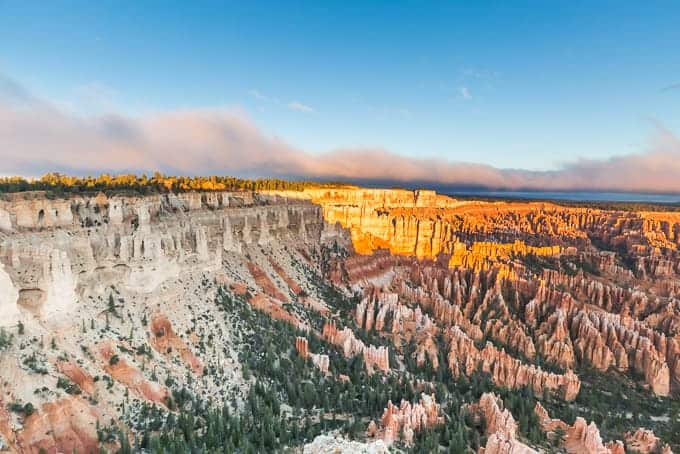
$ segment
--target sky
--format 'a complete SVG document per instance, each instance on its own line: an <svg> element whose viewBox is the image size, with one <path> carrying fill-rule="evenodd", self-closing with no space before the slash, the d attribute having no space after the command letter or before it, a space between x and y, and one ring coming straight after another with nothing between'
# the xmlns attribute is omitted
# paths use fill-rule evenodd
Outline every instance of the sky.
<svg viewBox="0 0 680 454"><path fill-rule="evenodd" d="M680 31L680 2L574 1L424 2L336 1L282 2L62 1L41 2L0 0L0 142L1 174L37 175L52 170L85 173L159 170L184 174L208 173L266 176L411 181L515 188L647 190L680 191Z"/></svg>

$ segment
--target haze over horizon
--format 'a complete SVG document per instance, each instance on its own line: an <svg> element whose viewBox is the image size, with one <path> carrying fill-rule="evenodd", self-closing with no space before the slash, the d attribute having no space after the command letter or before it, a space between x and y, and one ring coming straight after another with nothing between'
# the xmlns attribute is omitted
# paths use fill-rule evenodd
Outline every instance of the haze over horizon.
<svg viewBox="0 0 680 454"><path fill-rule="evenodd" d="M219 5L82 3L68 11L56 2L44 6L2 1L0 11L0 174L35 176L51 171L80 174L162 171L182 175L215 174L449 186L476 186L507 189L680 192L680 84L679 28L680 7L663 1L638 5L607 2L545 5L538 3L455 5L436 2L424 9L410 3L357 5L301 2L291 6L264 3Z"/></svg>

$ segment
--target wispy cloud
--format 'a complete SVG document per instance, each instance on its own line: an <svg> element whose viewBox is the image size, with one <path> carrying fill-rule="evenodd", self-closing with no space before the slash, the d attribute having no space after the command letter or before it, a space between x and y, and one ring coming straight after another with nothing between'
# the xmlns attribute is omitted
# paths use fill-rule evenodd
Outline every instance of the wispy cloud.
<svg viewBox="0 0 680 454"><path fill-rule="evenodd" d="M467 100L472 99L472 95L468 87L464 86L460 86L462 87L459 87L459 94L462 98Z"/></svg>
<svg viewBox="0 0 680 454"><path fill-rule="evenodd" d="M255 89L248 90L249 95L255 99L263 103L270 103L279 106L283 107L284 103L276 97L265 94L259 90ZM315 112L315 109L308 105L295 100L285 103L285 107L291 110L299 112L307 113L311 113Z"/></svg>
<svg viewBox="0 0 680 454"><path fill-rule="evenodd" d="M578 189L680 192L680 140L670 131L658 125L654 138L647 150L603 160L580 159L552 171L533 171L495 168L485 164L405 157L382 148L337 149L323 153L309 153L261 130L242 112L228 110L200 109L160 112L138 116L118 114L94 115L78 115L33 96L19 84L0 75L0 160L3 174L38 175L48 171L60 171L81 174L136 171L152 172L156 170L177 174L229 174L245 176L271 176L363 181L377 181L424 185L476 185L496 188L566 190Z"/></svg>
<svg viewBox="0 0 680 454"><path fill-rule="evenodd" d="M261 101L268 101L271 99L270 98L256 89L252 89L248 91L248 94L254 98Z"/></svg>
<svg viewBox="0 0 680 454"><path fill-rule="evenodd" d="M288 103L288 107L289 109L305 113L312 113L316 111L310 106L297 101L292 101Z"/></svg>
<svg viewBox="0 0 680 454"><path fill-rule="evenodd" d="M674 83L666 86L661 89L660 91L662 92L666 92L676 90L680 90L680 82L676 83Z"/></svg>
<svg viewBox="0 0 680 454"><path fill-rule="evenodd" d="M497 72L482 68L468 67L460 70L460 78L464 80L490 80L498 78L500 74Z"/></svg>

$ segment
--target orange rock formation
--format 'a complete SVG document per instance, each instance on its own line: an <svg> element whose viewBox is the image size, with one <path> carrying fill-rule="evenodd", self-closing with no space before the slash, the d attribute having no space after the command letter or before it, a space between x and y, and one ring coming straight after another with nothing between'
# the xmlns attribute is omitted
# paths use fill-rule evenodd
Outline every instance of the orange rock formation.
<svg viewBox="0 0 680 454"><path fill-rule="evenodd" d="M70 361L57 361L57 369L63 374L76 384L77 384L80 389L87 394L94 394L95 386L92 376L74 362Z"/></svg>
<svg viewBox="0 0 680 454"><path fill-rule="evenodd" d="M468 405L467 410L474 416L479 419L478 423L484 422L485 432L488 437L487 442L484 448L480 449L480 453L485 454L532 454L538 452L516 439L518 426L513 416L507 409L503 409L503 404L502 400L492 393L484 393L477 404Z"/></svg>
<svg viewBox="0 0 680 454"><path fill-rule="evenodd" d="M54 453L69 453L73 452L86 453L94 453L99 452L99 444L97 434L97 412L83 398L70 396L53 402L45 403L40 409L26 418L22 429L18 432L16 442L17 451L23 453L37 454L41 452Z"/></svg>
<svg viewBox="0 0 680 454"><path fill-rule="evenodd" d="M105 342L100 345L99 349L102 358L105 362L103 368L108 373L116 380L131 390L139 396L147 400L159 403L164 403L169 394L168 390L157 383L149 381L137 367L129 363L126 358L119 356L116 352L114 345L110 342Z"/></svg>
<svg viewBox="0 0 680 454"><path fill-rule="evenodd" d="M196 375L201 376L203 372L203 367L201 362L195 355L189 347L174 331L170 320L164 314L158 314L152 318L150 326L151 338L150 343L154 349L163 355L168 355L176 352L185 363L193 370Z"/></svg>
<svg viewBox="0 0 680 454"><path fill-rule="evenodd" d="M347 327L339 331L333 321L324 324L322 332L322 337L328 342L341 348L345 357L350 357L362 354L365 365L369 373L372 373L375 369L383 371L389 371L389 353L387 347L382 346L378 347L371 345L365 345L361 340L357 339L351 329Z"/></svg>
<svg viewBox="0 0 680 454"><path fill-rule="evenodd" d="M296 340L295 345L297 351L300 356L306 359L309 358L315 366L325 374L329 374L329 370L330 361L328 355L323 354L319 354L309 353L308 342L306 338L297 336Z"/></svg>
<svg viewBox="0 0 680 454"><path fill-rule="evenodd" d="M390 401L384 411L379 424L383 431L376 433L387 443L392 443L395 439L400 439L407 444L412 444L414 433L440 424L444 424L444 419L440 414L440 406L436 402L434 395L430 395L423 393L419 402L413 404L402 399L400 406L396 406ZM376 432L375 423L369 427L369 433Z"/></svg>
<svg viewBox="0 0 680 454"><path fill-rule="evenodd" d="M538 418L542 430L550 435L555 433L558 428L564 435L562 442L562 447L566 449L568 453L601 454L621 454L625 451L622 441L616 441L604 444L602 440L597 426L592 422L588 425L583 418L577 417L572 427L558 419L551 419L546 410L542 407L540 403L536 403L535 412Z"/></svg>

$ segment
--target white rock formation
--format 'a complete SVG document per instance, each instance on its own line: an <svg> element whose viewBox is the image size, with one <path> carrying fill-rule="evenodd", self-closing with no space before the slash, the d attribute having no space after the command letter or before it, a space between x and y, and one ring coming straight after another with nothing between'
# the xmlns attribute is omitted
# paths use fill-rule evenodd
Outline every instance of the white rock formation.
<svg viewBox="0 0 680 454"><path fill-rule="evenodd" d="M234 237L231 222L229 217L225 216L222 220L223 238L223 249L226 251L238 253L240 254L242 250L241 245Z"/></svg>
<svg viewBox="0 0 680 454"><path fill-rule="evenodd" d="M10 215L7 211L0 209L0 231L4 231L8 232L12 230L12 226L11 222Z"/></svg>
<svg viewBox="0 0 680 454"><path fill-rule="evenodd" d="M13 325L18 321L20 314L17 304L18 296L18 292L13 283L10 277L5 270L4 264L0 263L0 326L8 326Z"/></svg>
<svg viewBox="0 0 680 454"><path fill-rule="evenodd" d="M113 225L117 225L123 223L123 205L122 207L123 201L120 199L112 199L109 203L109 222Z"/></svg>
<svg viewBox="0 0 680 454"><path fill-rule="evenodd" d="M54 249L49 252L49 259L44 265L44 275L46 290L46 296L44 305L41 311L46 319L52 321L58 321L69 314L73 309L77 301L77 297L75 291L75 282L71 266L71 262L66 251Z"/></svg>
<svg viewBox="0 0 680 454"><path fill-rule="evenodd" d="M363 443L355 441L350 441L338 436L326 435L320 435L315 438L313 442L305 445L303 449L303 454L389 454L387 446L382 440L378 440L368 443Z"/></svg>
<svg viewBox="0 0 680 454"><path fill-rule="evenodd" d="M300 242L298 226L289 224L289 216L307 220L311 231L317 234L325 229L320 210L308 201L277 198L270 199L244 192L207 193L159 194L141 197L74 197L54 200L32 195L18 195L13 198L0 200L0 260L0 305L3 325L15 323L17 318L31 313L42 320L55 322L76 313L85 293L108 297L112 286L153 299L153 292L162 291L166 282L178 279L185 271L214 272L228 259L223 250L243 254L253 243ZM303 227L305 237L311 234ZM254 221L259 224L252 230Z"/></svg>
<svg viewBox="0 0 680 454"><path fill-rule="evenodd" d="M260 214L259 219L260 237L259 235L258 244L261 245L266 245L272 241L272 237L270 234L268 225L266 217L266 213L262 213L264 214Z"/></svg>

